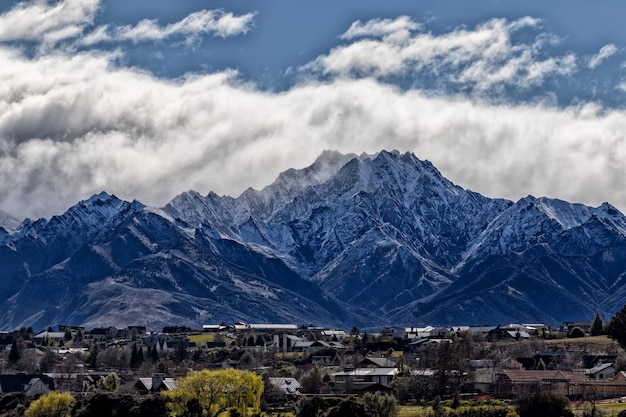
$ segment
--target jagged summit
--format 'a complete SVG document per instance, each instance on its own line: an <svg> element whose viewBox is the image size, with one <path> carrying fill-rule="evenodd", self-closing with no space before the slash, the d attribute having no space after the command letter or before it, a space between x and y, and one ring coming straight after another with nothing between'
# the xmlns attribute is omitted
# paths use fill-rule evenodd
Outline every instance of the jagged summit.
<svg viewBox="0 0 626 417"><path fill-rule="evenodd" d="M545 197L528 196L517 201L488 198L448 181L434 165L411 154L384 150L374 154L346 154L326 150L308 167L283 171L274 182L259 190L249 189L236 198L190 191L180 194L160 210L102 193L80 202L61 215L24 223L12 230L0 229L0 300L0 327L43 326L60 323L91 325L121 325L136 321L155 326L226 321L288 321L350 327L354 325L492 323L521 321L557 323L562 320L590 319L597 311L612 315L626 300L626 217L607 202L596 208Z"/></svg>

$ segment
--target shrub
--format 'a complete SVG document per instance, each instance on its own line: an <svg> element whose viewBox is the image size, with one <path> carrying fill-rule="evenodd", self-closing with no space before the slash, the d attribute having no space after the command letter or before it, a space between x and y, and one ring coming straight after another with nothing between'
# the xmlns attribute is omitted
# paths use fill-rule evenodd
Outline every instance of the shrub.
<svg viewBox="0 0 626 417"><path fill-rule="evenodd" d="M520 398L517 405L517 410L520 417L573 417L574 415L571 409L569 400L564 395L553 392L537 389L530 393Z"/></svg>

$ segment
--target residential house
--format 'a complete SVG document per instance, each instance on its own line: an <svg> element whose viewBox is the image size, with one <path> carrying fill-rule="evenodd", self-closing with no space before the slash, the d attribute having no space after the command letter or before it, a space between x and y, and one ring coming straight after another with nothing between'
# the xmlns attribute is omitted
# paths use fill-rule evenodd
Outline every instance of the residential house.
<svg viewBox="0 0 626 417"><path fill-rule="evenodd" d="M441 327L437 327L439 328L434 328L430 333L430 338L443 339L447 339L451 337L452 332L449 328Z"/></svg>
<svg viewBox="0 0 626 417"><path fill-rule="evenodd" d="M65 332L56 332L44 331L32 337L35 344L41 344L51 342L59 342L63 340L65 336Z"/></svg>
<svg viewBox="0 0 626 417"><path fill-rule="evenodd" d="M583 368L588 369L592 368L600 364L605 363L615 363L617 359L618 355L614 354L606 354L604 355L583 355Z"/></svg>
<svg viewBox="0 0 626 417"><path fill-rule="evenodd" d="M589 380L585 375L583 370L562 371L560 370L515 370L505 369L498 374L495 389L495 394L507 396L524 394L537 387L541 387L542 390L557 392L567 396L579 395L585 392L589 385Z"/></svg>
<svg viewBox="0 0 626 417"><path fill-rule="evenodd" d="M585 375L594 380L601 381L605 381L614 378L616 373L615 365L612 363L603 363L596 366L590 369L585 370Z"/></svg>
<svg viewBox="0 0 626 417"><path fill-rule="evenodd" d="M396 367L396 362L388 358L382 357L376 357L368 356L357 364L356 368L392 368Z"/></svg>
<svg viewBox="0 0 626 417"><path fill-rule="evenodd" d="M274 389L274 392L280 395L284 395L288 396L301 394L300 390L302 387L298 381L294 378L286 378L272 377L268 379L270 383Z"/></svg>
<svg viewBox="0 0 626 417"><path fill-rule="evenodd" d="M419 338L426 338L430 337L431 333L435 328L431 326L427 326L425 327L415 327L405 328L405 332L406 332L408 338L412 339Z"/></svg>
<svg viewBox="0 0 626 417"><path fill-rule="evenodd" d="M381 336L386 337L399 338L404 339L407 335L406 329L402 327L393 326L389 326L387 327L383 327L381 330Z"/></svg>
<svg viewBox="0 0 626 417"><path fill-rule="evenodd" d="M489 340L522 340L529 339L531 336L526 329L518 325L512 325L505 327L497 327L490 331L487 336Z"/></svg>
<svg viewBox="0 0 626 417"><path fill-rule="evenodd" d="M533 370L553 370L557 369L559 363L561 363L567 356L567 352L563 351L550 351L546 352L537 353L532 357L520 357L515 359L522 364L524 369Z"/></svg>
<svg viewBox="0 0 626 417"><path fill-rule="evenodd" d="M141 378L136 382L135 387L141 395L154 394L158 392L165 391L173 391L176 387L176 381L172 378L168 378L162 373L154 373L151 378Z"/></svg>
<svg viewBox="0 0 626 417"><path fill-rule="evenodd" d="M327 343L323 341L318 341L300 340L294 342L292 346L292 350L290 351L297 352L310 352L314 350L328 347Z"/></svg>
<svg viewBox="0 0 626 417"><path fill-rule="evenodd" d="M346 338L350 336L343 330L321 330L320 335L324 340L329 341L342 341L346 339Z"/></svg>
<svg viewBox="0 0 626 417"><path fill-rule="evenodd" d="M588 321L580 321L578 322L563 322L561 328L561 330L567 333L569 333L573 328L578 327L585 333L589 333L592 325L592 322Z"/></svg>
<svg viewBox="0 0 626 417"><path fill-rule="evenodd" d="M349 393L353 393L371 391L385 391L391 388L391 384L394 378L399 372L395 362L390 359L382 357L368 357L357 363L354 369L347 369L334 374L335 380L335 389L340 392Z"/></svg>
<svg viewBox="0 0 626 417"><path fill-rule="evenodd" d="M22 393L28 397L32 397L47 393L55 389L54 381L51 377L44 375L14 374L6 375L0 375L0 393Z"/></svg>
<svg viewBox="0 0 626 417"><path fill-rule="evenodd" d="M334 374L335 384L335 389L341 392L350 393L363 392L370 389L374 386L377 390L385 390L391 387L391 383L398 372L398 368L373 368L358 368L351 370L341 371Z"/></svg>

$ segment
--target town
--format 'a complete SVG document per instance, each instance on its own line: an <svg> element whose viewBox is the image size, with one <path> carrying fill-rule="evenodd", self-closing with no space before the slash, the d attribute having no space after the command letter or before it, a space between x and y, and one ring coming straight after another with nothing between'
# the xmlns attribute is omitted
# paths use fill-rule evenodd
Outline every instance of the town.
<svg viewBox="0 0 626 417"><path fill-rule="evenodd" d="M80 402L74 405L75 415L88 416L94 401L102 407L128 405L129 409L112 415L168 415L166 392L176 391L178 380L197 371L232 369L251 372L262 377L264 387L259 406L261 415L305 416L303 405L316 397L320 408L331 408L337 399L372 397L392 399L403 416L440 414L453 416L456 408L477 405L491 408L493 415L511 415L519 398L538 390L567 398L579 412L601 415L600 404L608 400L619 405L626 394L626 357L620 345L606 336L606 326L598 314L592 322L566 322L557 328L539 323L498 326L406 327L383 327L376 331L331 329L309 325L232 323L208 324L199 329L168 325L158 332L149 331L143 326L135 326L86 329L82 327L61 325L38 332L26 328L0 334L0 346L4 352L0 364L0 415L25 409L37 397L54 392L68 392ZM136 414L128 414L134 405Z"/></svg>

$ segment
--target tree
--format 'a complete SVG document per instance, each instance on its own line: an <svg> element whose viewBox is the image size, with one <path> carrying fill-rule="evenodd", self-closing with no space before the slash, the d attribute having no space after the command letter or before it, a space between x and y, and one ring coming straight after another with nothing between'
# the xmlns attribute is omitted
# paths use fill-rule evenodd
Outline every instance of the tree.
<svg viewBox="0 0 626 417"><path fill-rule="evenodd" d="M99 354L98 342L94 340L87 358L87 362L90 367L95 368L97 364L97 358Z"/></svg>
<svg viewBox="0 0 626 417"><path fill-rule="evenodd" d="M244 417L248 415L248 409L253 408L257 413L260 406L260 398L263 391L263 382L261 377L252 372L232 369L223 369L211 371L205 369L201 371L190 374L185 377L178 379L175 390L163 393L170 399L168 404L173 416L183 416L188 412L187 406L191 400L196 399L202 408L203 413L210 417L215 417L230 408L236 408Z"/></svg>
<svg viewBox="0 0 626 417"><path fill-rule="evenodd" d="M97 384L99 390L112 392L116 391L119 386L120 382L120 377L115 373L110 373L110 374L100 379Z"/></svg>
<svg viewBox="0 0 626 417"><path fill-rule="evenodd" d="M396 400L393 396L379 393L366 393L363 397L363 401L367 415L374 417L397 417L398 413L396 402Z"/></svg>
<svg viewBox="0 0 626 417"><path fill-rule="evenodd" d="M21 356L21 354L20 349L18 345L17 340L14 340L11 346L8 358L10 363L14 364L18 362Z"/></svg>
<svg viewBox="0 0 626 417"><path fill-rule="evenodd" d="M610 322L607 329L607 333L610 338L618 342L619 345L624 349L626 349L626 305L624 305L613 317Z"/></svg>
<svg viewBox="0 0 626 417"><path fill-rule="evenodd" d="M599 312L596 312L590 331L591 336L595 336L604 334L604 326L602 318Z"/></svg>
<svg viewBox="0 0 626 417"><path fill-rule="evenodd" d="M43 395L35 401L33 401L25 412L25 417L69 417L71 412L72 406L75 401L71 394L64 392L60 392L53 391Z"/></svg>
<svg viewBox="0 0 626 417"><path fill-rule="evenodd" d="M585 334L583 330L579 327L575 327L573 328L572 328L568 335L568 338L580 338L585 337Z"/></svg>
<svg viewBox="0 0 626 417"><path fill-rule="evenodd" d="M315 366L304 376L302 378L300 382L304 393L313 393L311 394L319 393L320 388L324 385L323 378L321 371L319 367Z"/></svg>
<svg viewBox="0 0 626 417"><path fill-rule="evenodd" d="M157 345L155 344L150 352L150 356L151 360L153 363L157 363L159 359L157 348ZM149 348L148 348L149 350L151 349Z"/></svg>
<svg viewBox="0 0 626 417"><path fill-rule="evenodd" d="M563 395L558 393L547 391L543 391L538 387L527 395L521 397L518 402L517 409L519 417L575 417L571 409L569 400Z"/></svg>

